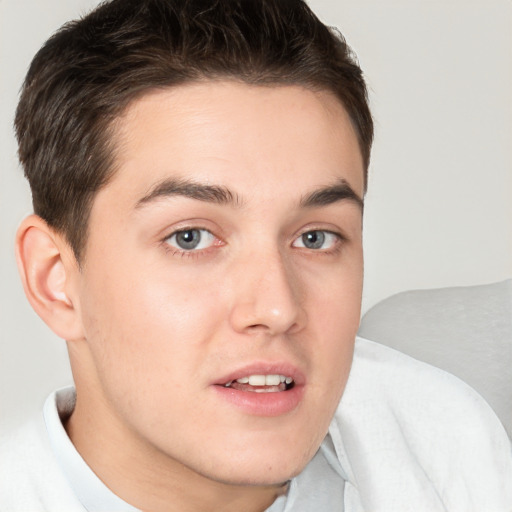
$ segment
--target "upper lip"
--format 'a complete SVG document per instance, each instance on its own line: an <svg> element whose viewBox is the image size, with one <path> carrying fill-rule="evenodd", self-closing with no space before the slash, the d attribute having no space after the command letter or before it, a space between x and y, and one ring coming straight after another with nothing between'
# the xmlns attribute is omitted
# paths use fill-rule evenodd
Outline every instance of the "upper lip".
<svg viewBox="0 0 512 512"><path fill-rule="evenodd" d="M253 375L283 375L287 377L292 377L296 385L301 385L305 383L305 374L295 366L289 363L281 362L257 362L242 366L234 370L220 378L215 380L214 385L224 385L229 382L245 377Z"/></svg>

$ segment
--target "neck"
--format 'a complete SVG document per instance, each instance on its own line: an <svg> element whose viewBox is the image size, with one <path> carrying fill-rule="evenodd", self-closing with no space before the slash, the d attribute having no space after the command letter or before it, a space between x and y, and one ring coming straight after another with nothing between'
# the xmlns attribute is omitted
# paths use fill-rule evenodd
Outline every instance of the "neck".
<svg viewBox="0 0 512 512"><path fill-rule="evenodd" d="M207 512L221 510L225 512L261 512L268 508L278 497L286 492L288 484L270 485L237 485L216 481L198 473L158 450L122 427L117 419L108 414L102 414L98 409L106 410L95 402L94 408L89 407L81 401L82 397L78 396L75 410L65 425L66 431L77 450L98 477L117 495L132 506L147 512ZM86 411L96 411L92 415Z"/></svg>

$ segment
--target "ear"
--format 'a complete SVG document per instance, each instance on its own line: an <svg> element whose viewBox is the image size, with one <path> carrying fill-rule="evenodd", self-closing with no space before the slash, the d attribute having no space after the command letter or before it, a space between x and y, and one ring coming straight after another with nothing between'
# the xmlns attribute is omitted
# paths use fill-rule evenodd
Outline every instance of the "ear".
<svg viewBox="0 0 512 512"><path fill-rule="evenodd" d="M80 271L72 250L62 236L49 227L44 220L35 215L30 215L21 223L16 236L16 258L25 293L34 310L51 329L60 337L67 340L74 340L83 338L82 322L76 302L72 298L77 296L73 286L77 281Z"/></svg>

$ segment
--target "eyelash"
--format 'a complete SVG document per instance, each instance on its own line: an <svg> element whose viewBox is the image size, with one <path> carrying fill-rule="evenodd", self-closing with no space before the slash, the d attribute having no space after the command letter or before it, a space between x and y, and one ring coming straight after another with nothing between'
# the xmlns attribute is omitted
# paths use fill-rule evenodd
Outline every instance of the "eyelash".
<svg viewBox="0 0 512 512"><path fill-rule="evenodd" d="M196 258L205 255L216 248L225 244L209 230L202 227L194 226L190 227L181 228L172 232L162 239L162 243L167 253L173 256L178 256L190 258ZM190 250L182 249L170 245L169 240L181 233L191 232L189 231L205 231L211 235L218 243L215 242L206 248L197 250L193 249ZM328 249L313 249L303 246L294 247L298 249L305 249L309 254L322 255L326 256L338 253L341 249L344 242L348 239L340 233L324 229L308 229L294 238L292 245L298 240L300 240L305 234L317 232L332 236L335 238L333 247Z"/></svg>
<svg viewBox="0 0 512 512"><path fill-rule="evenodd" d="M305 249L312 252L316 254L327 255L333 254L341 249L341 244L345 239L345 237L339 233L334 232L329 230L321 229L308 229L294 239L292 246L301 249ZM304 245L305 242L303 238L306 235L315 233L316 234L320 233L324 239L320 241L323 243L331 238L332 247L325 249L320 248L316 249L311 248ZM301 243L303 245L294 245L297 243Z"/></svg>
<svg viewBox="0 0 512 512"><path fill-rule="evenodd" d="M196 258L206 254L217 247L225 244L221 242L219 238L214 235L209 229L197 226L187 227L181 228L172 232L163 239L162 243L167 253L171 254L173 256L178 256L190 258ZM204 231L210 234L214 240L213 244L203 249L195 250L187 250L172 246L169 242L170 239L182 233L190 232L191 231ZM221 243L216 243L217 240Z"/></svg>

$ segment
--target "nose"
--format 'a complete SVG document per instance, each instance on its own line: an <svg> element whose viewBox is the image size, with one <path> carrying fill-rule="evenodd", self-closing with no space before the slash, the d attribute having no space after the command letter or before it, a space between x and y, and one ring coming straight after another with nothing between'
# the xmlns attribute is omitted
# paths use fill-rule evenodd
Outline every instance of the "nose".
<svg viewBox="0 0 512 512"><path fill-rule="evenodd" d="M272 336L295 333L301 330L305 325L307 320L302 297L299 277L276 250L273 254L259 252L254 254L241 265L234 284L235 294L230 319L233 329L239 332L249 334L263 333Z"/></svg>

